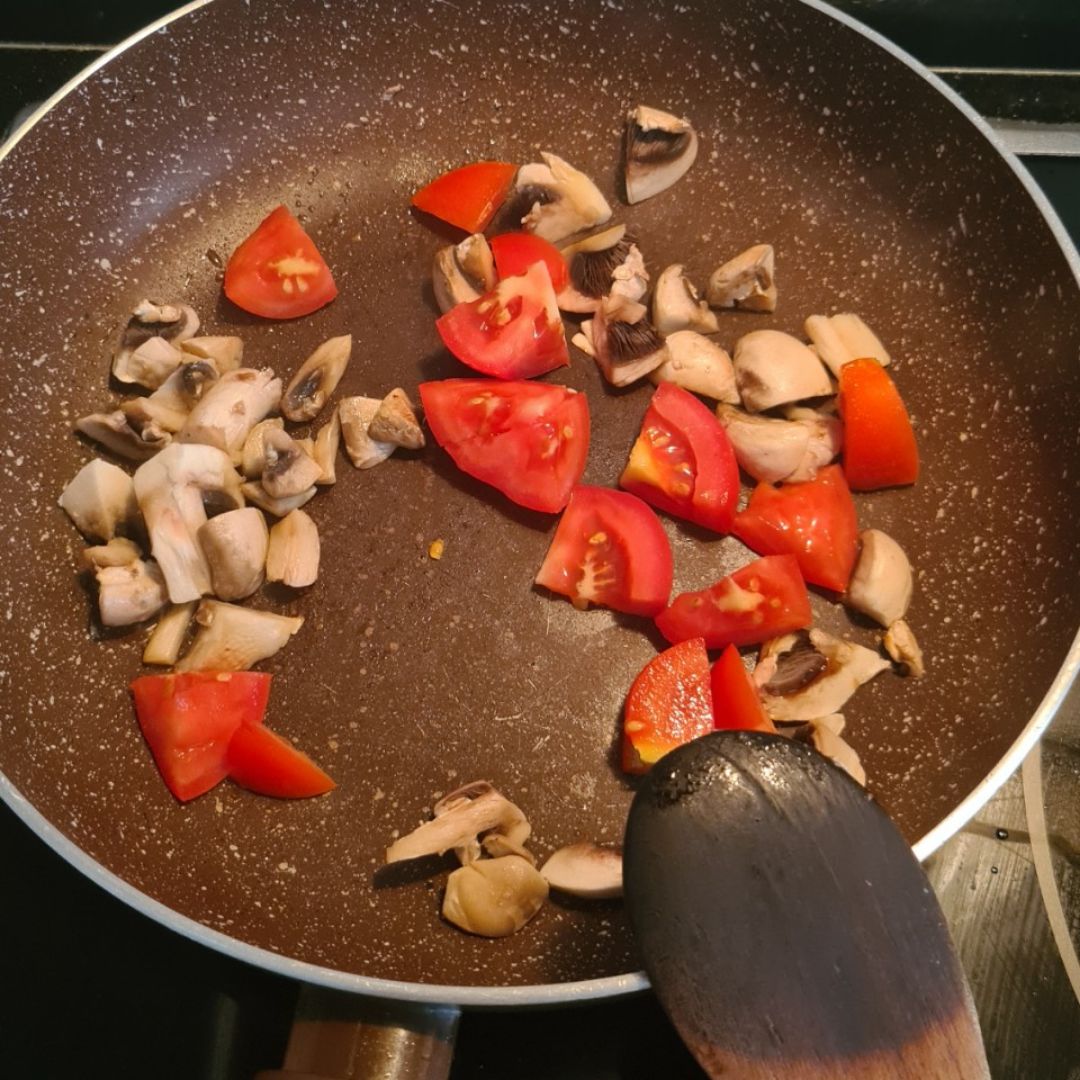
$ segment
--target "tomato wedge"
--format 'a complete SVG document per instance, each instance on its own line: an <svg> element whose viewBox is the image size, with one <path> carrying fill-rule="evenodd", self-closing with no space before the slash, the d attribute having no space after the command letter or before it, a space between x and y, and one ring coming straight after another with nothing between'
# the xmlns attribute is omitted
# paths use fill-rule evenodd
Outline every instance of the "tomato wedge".
<svg viewBox="0 0 1080 1080"><path fill-rule="evenodd" d="M711 673L711 683L715 729L730 729L755 730L776 734L776 729L764 708L759 695L734 645L728 645L714 664Z"/></svg>
<svg viewBox="0 0 1080 1080"><path fill-rule="evenodd" d="M260 794L281 798L304 798L322 794L336 787L335 782L307 755L297 749L286 739L261 725L241 724L228 744L225 761L229 777L242 787Z"/></svg>
<svg viewBox="0 0 1080 1080"><path fill-rule="evenodd" d="M738 465L730 440L714 414L694 395L671 383L662 383L654 394L619 484L658 509L720 533L729 532L736 510L739 491Z"/></svg>
<svg viewBox="0 0 1080 1080"><path fill-rule="evenodd" d="M572 493L535 582L570 599L576 607L584 610L591 603L634 615L654 616L664 608L671 593L673 564L668 538L654 512L636 496L600 487L577 486Z"/></svg>
<svg viewBox="0 0 1080 1080"><path fill-rule="evenodd" d="M462 362L482 373L505 379L530 378L569 364L569 356L555 294L546 265L541 261L530 266L524 274L504 279L477 300L458 304L437 320L436 326L445 345Z"/></svg>
<svg viewBox="0 0 1080 1080"><path fill-rule="evenodd" d="M429 430L462 471L496 488L516 503L541 512L556 513L564 508L584 470L589 446L589 412L586 397L561 385L483 379L456 379L421 383L419 390Z"/></svg>
<svg viewBox="0 0 1080 1080"><path fill-rule="evenodd" d="M229 300L249 313L271 319L290 319L309 314L329 303L337 296L337 289L329 268L312 241L298 221L285 206L278 206L260 224L253 233L238 246L227 263L224 278L224 291Z"/></svg>
<svg viewBox="0 0 1080 1080"><path fill-rule="evenodd" d="M860 359L844 364L840 371L838 405L844 424L843 470L851 489L863 491L916 483L919 472L919 456L914 431L902 399L887 371L875 359Z"/></svg>
<svg viewBox="0 0 1080 1080"><path fill-rule="evenodd" d="M240 726L257 727L261 725L269 697L271 674L252 672L193 672L139 677L131 683L138 722L165 783L179 800L188 801L209 790L227 775L226 756L230 741Z"/></svg>
<svg viewBox="0 0 1080 1080"><path fill-rule="evenodd" d="M670 750L712 730L714 726L709 661L702 639L694 639L669 648L650 661L634 681L625 704L621 763L624 771L640 775Z"/></svg>
<svg viewBox="0 0 1080 1080"><path fill-rule="evenodd" d="M460 167L442 174L414 194L411 200L413 206L470 233L483 231L505 199L517 171L517 165L495 161L483 161Z"/></svg>
<svg viewBox="0 0 1080 1080"><path fill-rule="evenodd" d="M842 470L834 465L821 470L813 481L775 486L766 482L758 483L746 508L736 516L733 530L736 536L760 555L793 554L806 581L841 593L847 587L857 554L857 522L854 504Z"/></svg>
<svg viewBox="0 0 1080 1080"><path fill-rule="evenodd" d="M553 288L557 294L568 284L568 271L565 261L557 248L545 239L530 233L515 232L497 235L489 241L499 277L505 278L525 273L532 264L543 261L547 267Z"/></svg>
<svg viewBox="0 0 1080 1080"><path fill-rule="evenodd" d="M657 626L668 641L677 642L701 637L708 648L755 644L810 625L812 617L807 590L796 559L792 555L764 557L748 564L704 590L680 594L656 619Z"/></svg>

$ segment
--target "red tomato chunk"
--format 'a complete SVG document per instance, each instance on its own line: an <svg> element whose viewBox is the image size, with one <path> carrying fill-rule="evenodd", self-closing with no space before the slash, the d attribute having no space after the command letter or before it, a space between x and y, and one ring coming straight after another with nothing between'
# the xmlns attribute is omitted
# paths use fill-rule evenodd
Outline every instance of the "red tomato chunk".
<svg viewBox="0 0 1080 1080"><path fill-rule="evenodd" d="M411 201L413 206L470 233L483 231L505 199L518 169L516 165L503 162L492 161L474 163L445 172L414 194Z"/></svg>

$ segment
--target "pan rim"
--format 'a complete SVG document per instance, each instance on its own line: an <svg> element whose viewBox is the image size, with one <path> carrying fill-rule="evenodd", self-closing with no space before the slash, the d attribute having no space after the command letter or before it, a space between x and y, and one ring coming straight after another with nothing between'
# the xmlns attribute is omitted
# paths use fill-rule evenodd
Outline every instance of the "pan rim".
<svg viewBox="0 0 1080 1080"><path fill-rule="evenodd" d="M238 960L298 981L368 996L429 1004L484 1008L570 1004L626 995L649 989L649 981L643 971L563 983L494 987L424 984L353 974L295 959L250 944L213 929L157 901L100 864L44 817L0 770L0 798L25 825L74 868L129 907L193 941ZM1017 738L982 781L947 816L912 846L917 859L924 861L974 817L1021 764L1062 707L1080 672L1080 634L1078 630L1050 687ZM821 0L796 0L868 39L921 77L966 118L1007 163L1041 213L1080 286L1080 256L1054 208L1020 160L1004 144L984 118L954 90L913 56L874 30ZM33 127L88 78L136 44L179 19L208 5L212 0L193 0L134 33L91 63L38 106L0 146L1 163Z"/></svg>

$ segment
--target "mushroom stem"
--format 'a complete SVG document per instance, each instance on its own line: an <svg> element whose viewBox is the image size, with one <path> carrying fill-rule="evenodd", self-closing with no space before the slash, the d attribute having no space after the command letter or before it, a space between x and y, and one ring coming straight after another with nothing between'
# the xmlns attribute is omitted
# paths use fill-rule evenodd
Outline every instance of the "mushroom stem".
<svg viewBox="0 0 1080 1080"><path fill-rule="evenodd" d="M281 398L281 382L270 369L241 368L223 374L195 406L177 437L179 442L207 444L224 451L239 465L244 444L252 428L279 405Z"/></svg>
<svg viewBox="0 0 1080 1080"><path fill-rule="evenodd" d="M82 468L63 490L58 503L82 534L88 538L109 541L119 531L132 525L139 518L132 477L117 466L99 459L93 459Z"/></svg>
<svg viewBox="0 0 1080 1080"><path fill-rule="evenodd" d="M261 511L255 507L245 507L218 515L206 522L198 531L198 540L209 565L214 595L223 600L237 600L252 595L263 583L269 540L267 525Z"/></svg>

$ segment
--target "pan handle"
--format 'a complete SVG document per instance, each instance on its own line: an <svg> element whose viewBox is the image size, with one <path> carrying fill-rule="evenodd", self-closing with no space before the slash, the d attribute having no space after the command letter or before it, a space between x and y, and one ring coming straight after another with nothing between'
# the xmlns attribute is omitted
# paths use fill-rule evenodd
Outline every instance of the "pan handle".
<svg viewBox="0 0 1080 1080"><path fill-rule="evenodd" d="M282 1069L259 1072L254 1080L448 1080L460 1012L455 1006L419 1004L373 999L306 985L301 989Z"/></svg>

